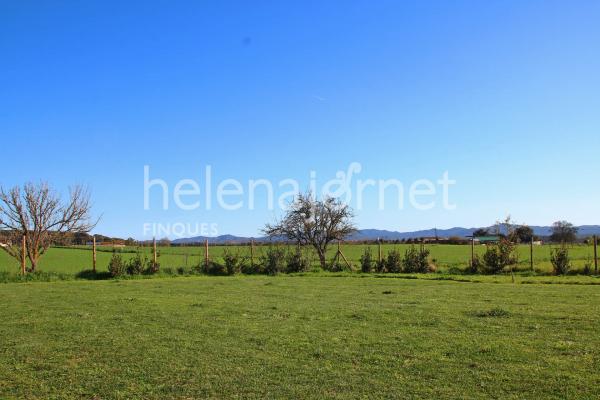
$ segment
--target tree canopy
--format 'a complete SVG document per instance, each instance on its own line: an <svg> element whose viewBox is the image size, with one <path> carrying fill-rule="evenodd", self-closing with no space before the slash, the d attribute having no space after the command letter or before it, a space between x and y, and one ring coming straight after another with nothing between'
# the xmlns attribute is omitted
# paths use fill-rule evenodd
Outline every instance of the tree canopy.
<svg viewBox="0 0 600 400"><path fill-rule="evenodd" d="M267 224L263 230L270 237L282 237L302 245L312 245L316 251L322 267L326 269L326 254L328 246L334 241L344 239L356 231L353 221L354 214L350 207L338 200L331 198L320 200L315 199L310 192L306 194L299 194L281 220L273 224Z"/></svg>

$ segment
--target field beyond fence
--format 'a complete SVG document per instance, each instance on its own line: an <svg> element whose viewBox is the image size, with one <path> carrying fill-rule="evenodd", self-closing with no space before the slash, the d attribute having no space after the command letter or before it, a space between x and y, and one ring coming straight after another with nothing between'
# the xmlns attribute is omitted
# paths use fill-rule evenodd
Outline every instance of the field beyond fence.
<svg viewBox="0 0 600 400"><path fill-rule="evenodd" d="M41 259L38 267L39 271L74 275L82 271L92 269L92 246L79 246L77 247L51 247ZM430 251L429 262L435 266L438 272L447 273L458 273L469 265L471 257L471 245L428 244L425 248ZM157 247L158 261L162 268L192 268L204 262L205 256L204 246L180 246L176 247ZM152 258L152 247L121 247L99 246L97 252L97 271L106 271L113 252L119 253L126 260L140 253ZM594 246L579 244L569 247L573 273L581 273L586 265L593 267ZM534 272L545 274L552 272L551 257L552 245L533 246L533 258ZM340 249L356 270L360 270L360 259L367 246L371 248L373 256L378 259L378 245L343 244ZM234 252L250 260L250 245L209 245L209 256L212 261L223 262L224 252ZM516 271L530 271L530 247L526 245L518 246L519 262L515 267ZM0 250L0 271L19 273L19 263L4 252ZM384 258L390 250L395 249L403 253L411 244L382 244L381 249ZM256 245L254 251L256 263L268 246ZM328 255L328 260L333 260L337 250L337 246L331 246ZM478 244L475 248L475 254L482 255L487 247ZM319 266L317 258L313 257L312 267L317 270ZM292 249L296 247L291 245L280 245Z"/></svg>

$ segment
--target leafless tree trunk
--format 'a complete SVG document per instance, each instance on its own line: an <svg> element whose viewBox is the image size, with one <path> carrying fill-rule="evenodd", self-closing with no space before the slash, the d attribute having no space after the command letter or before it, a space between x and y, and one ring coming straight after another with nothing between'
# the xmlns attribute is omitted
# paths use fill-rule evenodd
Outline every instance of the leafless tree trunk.
<svg viewBox="0 0 600 400"><path fill-rule="evenodd" d="M40 257L44 254L52 242L53 237L69 232L77 233L82 232L89 232L98 222L91 222L90 210L91 212L90 194L83 186L76 186L70 189L69 201L63 202L58 194L51 189L48 184L43 182L38 184L27 183L22 187L16 186L9 190L0 187L0 230L7 232L11 240L7 247L2 247L6 252L21 261L20 238L24 236L26 240L26 257L31 264L29 271L35 271Z"/></svg>
<svg viewBox="0 0 600 400"><path fill-rule="evenodd" d="M314 246L322 268L327 269L326 255L329 244L334 241L343 239L357 230L352 222L353 212L349 207L337 200L330 198L321 201L314 199L311 193L299 194L281 221L274 224L267 224L263 231L270 237L281 236L294 241L300 245Z"/></svg>

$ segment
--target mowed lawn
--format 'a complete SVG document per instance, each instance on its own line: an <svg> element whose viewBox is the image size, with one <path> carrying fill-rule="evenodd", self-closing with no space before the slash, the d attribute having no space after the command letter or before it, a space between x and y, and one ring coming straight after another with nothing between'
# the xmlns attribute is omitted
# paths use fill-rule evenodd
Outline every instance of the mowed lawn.
<svg viewBox="0 0 600 400"><path fill-rule="evenodd" d="M256 277L235 276L113 281L78 281L0 285L0 398L124 398L153 399L186 398L525 398L600 398L600 287L579 285L518 285L397 279L393 278L300 276Z"/></svg>

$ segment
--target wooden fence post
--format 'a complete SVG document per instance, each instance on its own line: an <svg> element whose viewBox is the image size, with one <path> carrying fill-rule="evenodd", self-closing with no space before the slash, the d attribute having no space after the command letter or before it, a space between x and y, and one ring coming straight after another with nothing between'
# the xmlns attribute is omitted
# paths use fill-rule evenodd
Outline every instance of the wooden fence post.
<svg viewBox="0 0 600 400"><path fill-rule="evenodd" d="M532 235L530 242L530 268L532 272L534 269L534 263L533 250L534 240Z"/></svg>
<svg viewBox="0 0 600 400"><path fill-rule="evenodd" d="M208 268L209 264L209 250L208 239L205 239L205 267Z"/></svg>
<svg viewBox="0 0 600 400"><path fill-rule="evenodd" d="M21 260L21 271L22 275L25 275L26 273L26 235L23 235L22 237Z"/></svg>
<svg viewBox="0 0 600 400"><path fill-rule="evenodd" d="M154 236L153 241L153 269L155 269L157 264L157 246L156 239Z"/></svg>
<svg viewBox="0 0 600 400"><path fill-rule="evenodd" d="M94 234L92 243L93 249L93 272L95 275L96 271L97 258L96 247L96 239Z"/></svg>
<svg viewBox="0 0 600 400"><path fill-rule="evenodd" d="M598 236L594 235L594 259L595 271L595 275L599 274L598 273L598 263L597 246L597 241L598 243L597 237Z"/></svg>
<svg viewBox="0 0 600 400"><path fill-rule="evenodd" d="M471 241L471 268L473 268L475 264L475 259L474 242L474 236L472 236Z"/></svg>
<svg viewBox="0 0 600 400"><path fill-rule="evenodd" d="M341 250L341 242L338 238L336 257L335 255L334 261L334 265L339 265L340 263L340 257L343 259L349 269L352 270L352 266L347 259Z"/></svg>

